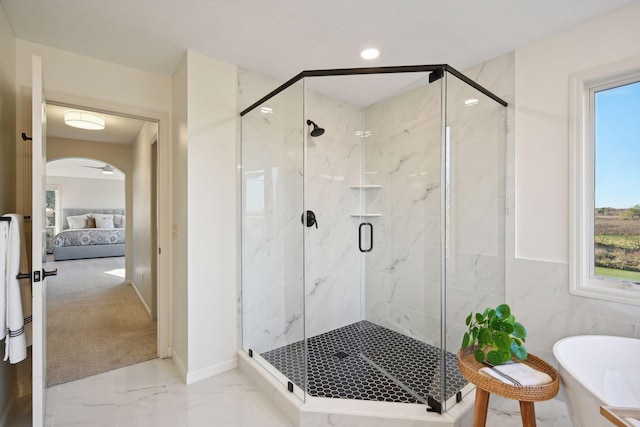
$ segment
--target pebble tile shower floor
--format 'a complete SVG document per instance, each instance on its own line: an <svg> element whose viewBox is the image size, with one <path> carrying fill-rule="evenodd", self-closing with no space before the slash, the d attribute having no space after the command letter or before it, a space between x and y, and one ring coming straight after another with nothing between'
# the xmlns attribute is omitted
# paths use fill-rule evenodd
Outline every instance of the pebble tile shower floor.
<svg viewBox="0 0 640 427"><path fill-rule="evenodd" d="M425 403L428 395L440 401L440 349L367 321L361 321L308 339L308 392L310 396L409 403ZM304 341L299 341L264 353L260 355L303 390L304 366ZM446 352L446 396L448 400L468 383L459 373L456 355ZM398 383L406 385L401 387Z"/></svg>

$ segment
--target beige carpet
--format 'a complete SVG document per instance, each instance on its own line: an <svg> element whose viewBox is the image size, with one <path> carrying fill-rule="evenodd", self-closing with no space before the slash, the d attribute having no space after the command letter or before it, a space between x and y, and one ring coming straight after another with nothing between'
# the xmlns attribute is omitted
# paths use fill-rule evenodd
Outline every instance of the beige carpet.
<svg viewBox="0 0 640 427"><path fill-rule="evenodd" d="M157 356L156 341L156 321L151 321L132 286L124 283L124 256L84 260L61 261L47 264L47 269L58 268L58 276L47 280L47 386L71 381L148 360Z"/></svg>

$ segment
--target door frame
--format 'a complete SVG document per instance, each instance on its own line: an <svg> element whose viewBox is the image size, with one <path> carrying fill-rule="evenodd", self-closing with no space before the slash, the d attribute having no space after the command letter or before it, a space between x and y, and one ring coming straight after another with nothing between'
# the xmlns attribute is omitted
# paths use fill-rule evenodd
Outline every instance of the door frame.
<svg viewBox="0 0 640 427"><path fill-rule="evenodd" d="M171 169L170 165L171 143L171 136L169 114L163 112L128 106L92 99L87 99L76 96L47 91L45 95L47 103L71 106L108 114L117 115L158 123L156 176L157 184L156 201L157 221L155 258L157 282L156 287L157 333L157 353L159 358L171 357L171 321L172 317L171 308L171 299L172 273L171 269L172 237L170 233L172 220L171 185Z"/></svg>

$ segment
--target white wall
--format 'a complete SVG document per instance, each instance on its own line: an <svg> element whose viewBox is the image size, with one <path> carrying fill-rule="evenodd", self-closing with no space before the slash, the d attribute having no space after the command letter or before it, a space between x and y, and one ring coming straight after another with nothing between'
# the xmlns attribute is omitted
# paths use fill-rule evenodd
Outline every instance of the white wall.
<svg viewBox="0 0 640 427"><path fill-rule="evenodd" d="M516 255L521 258L542 260L567 263L568 256L569 122L569 77L573 74L640 55L640 49L637 42L640 38L640 4L635 4L517 50L517 61L516 76L518 143L517 150L517 225Z"/></svg>
<svg viewBox="0 0 640 427"><path fill-rule="evenodd" d="M131 208L127 213L131 218L134 235L132 240L128 242L131 247L131 272L130 276L150 315L154 320L156 316L156 284L153 280L152 271L152 257L156 257L156 251L154 246L155 226L152 222L152 200L151 190L153 178L151 174L152 169L151 146L155 139L157 132L157 123L146 122L137 136L132 147L132 171L131 176L132 198Z"/></svg>
<svg viewBox="0 0 640 427"><path fill-rule="evenodd" d="M235 354L237 349L236 332L233 327L236 323L236 185L236 128L237 112L236 99L237 67L191 52L187 52L187 165L187 188L188 230L182 231L188 233L188 337L189 341L188 380L202 378L236 366Z"/></svg>
<svg viewBox="0 0 640 427"><path fill-rule="evenodd" d="M60 193L61 209L78 208L125 209L125 188L124 181L101 179L80 178L53 176L47 176L47 185L60 185Z"/></svg>
<svg viewBox="0 0 640 427"><path fill-rule="evenodd" d="M635 4L516 50L516 130L515 181L516 185L515 256L508 263L508 298L516 315L528 329L527 349L538 355L553 360L551 351L553 344L563 337L584 334L610 334L640 338L640 310L635 306L569 295L568 253L569 241L569 77L573 74L640 55L640 48L637 42L640 38L640 3Z"/></svg>
<svg viewBox="0 0 640 427"><path fill-rule="evenodd" d="M235 326L237 321L236 276L236 128L237 113L236 98L237 67L188 51L172 77L174 142L172 155L174 168L173 189L175 197L173 207L173 233L174 249L173 280L175 284L173 298L174 359L188 383L237 367L235 354L237 350Z"/></svg>
<svg viewBox="0 0 640 427"><path fill-rule="evenodd" d="M172 138L174 142L172 146L172 166L173 170L172 191L173 195L172 214L173 219L172 230L173 249L172 272L173 291L172 300L172 327L173 333L172 356L182 373L186 377L189 351L188 344L188 289L189 279L187 267L188 252L187 246L187 165L187 60L186 54L177 67L172 78L172 127L173 131Z"/></svg>

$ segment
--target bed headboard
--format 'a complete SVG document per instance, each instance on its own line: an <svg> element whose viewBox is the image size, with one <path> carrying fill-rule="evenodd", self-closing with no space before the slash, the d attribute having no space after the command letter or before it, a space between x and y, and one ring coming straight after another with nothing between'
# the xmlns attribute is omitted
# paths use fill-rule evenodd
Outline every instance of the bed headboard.
<svg viewBox="0 0 640 427"><path fill-rule="evenodd" d="M67 220L68 216L80 215L92 213L103 214L116 214L125 215L125 209L106 209L84 208L69 208L65 209L62 209L62 215L61 222L63 231L69 228Z"/></svg>

